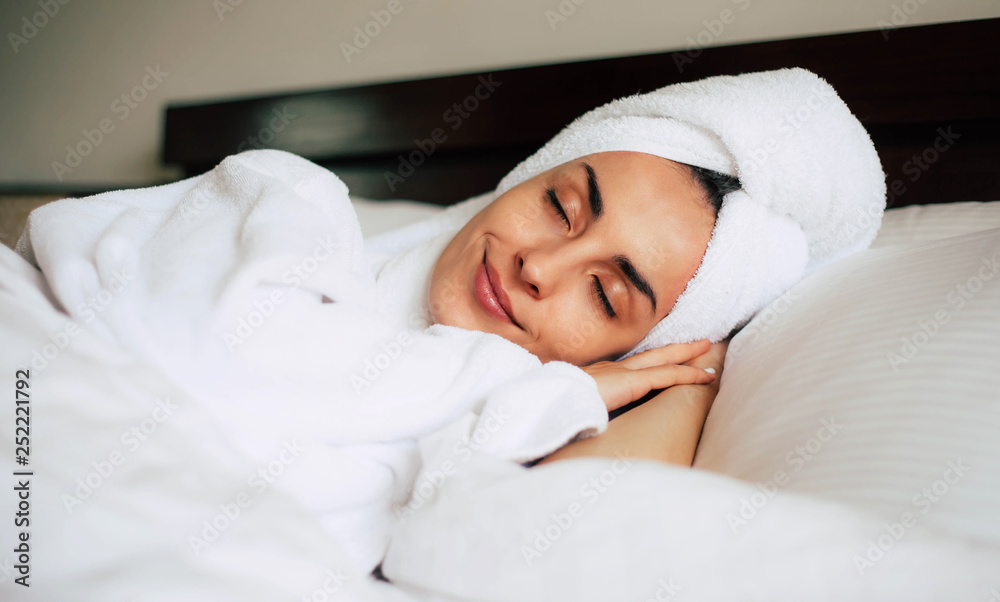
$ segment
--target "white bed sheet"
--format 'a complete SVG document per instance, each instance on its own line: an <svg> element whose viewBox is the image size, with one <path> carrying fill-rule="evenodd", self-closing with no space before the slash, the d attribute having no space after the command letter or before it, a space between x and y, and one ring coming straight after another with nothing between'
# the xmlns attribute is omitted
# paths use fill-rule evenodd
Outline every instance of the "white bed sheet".
<svg viewBox="0 0 1000 602"><path fill-rule="evenodd" d="M48 388L34 390L38 448L34 469L47 476L33 492L33 541L72 542L64 547L38 545L32 557L32 589L13 586L13 553L0 552L0 590L4 599L27 600L214 600L342 599L351 600L548 600L663 599L676 590L676 599L825 600L883 600L920 586L910 599L990 599L1000 558L996 549L931 530L911 531L868 578L859 578L849 559L856 543L884 526L881 517L789 490L771 501L742 539L735 540L729 522L715 520L708 509L734 509L760 491L756 484L716 474L642 462L626 466L595 460L570 461L533 469L476 456L476 478L451 477L435 487L418 514L407 520L398 532L385 567L397 587L345 572L345 555L324 532L319 517L272 487L259 492L237 518L227 521L221 506L215 559L192 565L178 555L176 530L205 520L199 500L236 498L231 476L247 463L211 415L183 411L190 405L169 381L106 342L84 332L49 366ZM14 350L43 348L68 330L65 316L52 307L36 277L13 253L0 248L1 366L15 366L23 359ZM888 246L1000 225L1000 203L890 209L874 246ZM370 237L440 212L438 207L399 202L388 205L355 198L363 232ZM121 425L156 427L142 443L142 457L129 455ZM86 432L75 447L41 445L60 432ZM165 397L180 409L169 422L149 422ZM13 450L5 433L0 466L13 473ZM583 486L602 477L618 484L604 493ZM570 529L560 527L574 502L583 512ZM0 496L0 513L8 518L15 512L12 495ZM113 451L121 450L123 462L106 478L107 464ZM11 403L0 409L4 425L14 423ZM11 524L5 519L0 539L12 542ZM541 556L529 563L523 546L534 546ZM90 488L75 481L82 476L100 484ZM12 370L0 386L13 390ZM110 542L132 541L127 549Z"/></svg>

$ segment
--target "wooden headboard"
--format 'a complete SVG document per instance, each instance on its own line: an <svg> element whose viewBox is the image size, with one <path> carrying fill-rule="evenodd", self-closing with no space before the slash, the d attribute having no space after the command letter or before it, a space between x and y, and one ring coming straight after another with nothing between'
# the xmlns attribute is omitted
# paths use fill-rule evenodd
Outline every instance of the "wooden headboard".
<svg viewBox="0 0 1000 602"><path fill-rule="evenodd" d="M888 178L889 206L972 200L1000 200L1000 51L1000 18L758 43L539 66L316 91L302 91L217 102L167 106L163 162L182 166L187 176L204 172L230 154L253 148L278 148L299 154L335 171L348 185L354 195L371 198L406 198L448 205L494 188L501 177L581 113L619 97L709 76L797 66L810 69L828 80L867 128L877 148Z"/></svg>

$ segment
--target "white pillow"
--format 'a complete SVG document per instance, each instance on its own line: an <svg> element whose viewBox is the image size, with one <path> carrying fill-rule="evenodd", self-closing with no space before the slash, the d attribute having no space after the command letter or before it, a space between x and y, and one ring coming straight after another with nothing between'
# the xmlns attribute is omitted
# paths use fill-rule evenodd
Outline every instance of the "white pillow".
<svg viewBox="0 0 1000 602"><path fill-rule="evenodd" d="M792 493L779 493L752 516L744 508L764 495L751 484L710 473L652 461L589 457L558 461L529 469L483 455L474 455L445 475L441 464L430 467L439 473L427 498L399 527L382 564L384 574L399 587L425 600L490 600L498 602L585 602L666 600L795 602L820 600L856 602L970 600L987 599L1000 558L1000 548L983 546L925 529L913 528L886 553L867 561L868 547L883 535L883 520L846 506Z"/></svg>
<svg viewBox="0 0 1000 602"><path fill-rule="evenodd" d="M419 512L403 524L393 540L382 571L399 586L417 592L439 592L449 599L540 600L672 599L723 600L930 600L990 598L1000 554L1000 344L1000 228L924 244L867 250L818 271L762 311L731 343L720 391L705 428L694 467L713 472L693 471L652 462L589 458L557 462L528 470L495 465L445 479ZM914 342L917 353L901 349L903 337ZM922 337L921 322L934 336Z"/></svg>
<svg viewBox="0 0 1000 602"><path fill-rule="evenodd" d="M363 236L367 238L403 227L438 214L446 207L410 200L373 200L360 197L350 196L359 220Z"/></svg>
<svg viewBox="0 0 1000 602"><path fill-rule="evenodd" d="M708 418L694 466L757 483L777 484L779 489L846 503L896 522L907 511L923 526L1000 545L1000 256L1000 228L923 244L866 250L812 274L759 313L731 342L720 393ZM930 209L910 210L899 215L917 215Z"/></svg>
<svg viewBox="0 0 1000 602"><path fill-rule="evenodd" d="M938 240L958 235L1000 227L1000 201L992 202L968 202L925 205L915 205L885 210L880 229L870 248L878 248L899 244L908 244Z"/></svg>

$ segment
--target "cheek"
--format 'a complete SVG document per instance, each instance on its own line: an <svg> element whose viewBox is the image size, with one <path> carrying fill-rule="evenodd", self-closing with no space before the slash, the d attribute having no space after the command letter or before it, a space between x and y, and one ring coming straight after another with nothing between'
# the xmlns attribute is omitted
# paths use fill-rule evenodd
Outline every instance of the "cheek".
<svg viewBox="0 0 1000 602"><path fill-rule="evenodd" d="M502 203L490 206L488 214L484 216L484 230L510 242L527 239L546 227L549 215L546 211L547 207L542 201L540 195L537 199L534 194L526 192L505 199Z"/></svg>
<svg viewBox="0 0 1000 602"><path fill-rule="evenodd" d="M589 363L592 359L606 354L609 336L609 326L601 321L599 317L584 304L584 299L576 298L552 300L545 307L538 321L545 328L539 333L538 350L532 350L544 360L560 360L579 365Z"/></svg>
<svg viewBox="0 0 1000 602"><path fill-rule="evenodd" d="M471 292L465 284L463 276L465 271L461 256L448 258L448 263L438 266L440 271L436 270L431 283L428 300L430 316L433 323L438 323L466 328L470 328L472 315L468 301L471 296Z"/></svg>
<svg viewBox="0 0 1000 602"><path fill-rule="evenodd" d="M432 274L428 299L431 322L465 327L464 321L467 317L463 302L464 290L463 272L465 255L467 254L468 238L463 230L450 242L439 259Z"/></svg>
<svg viewBox="0 0 1000 602"><path fill-rule="evenodd" d="M655 324L651 323L630 327L604 319L593 311L581 300L580 304L566 304L546 317L545 343L544 350L550 355L550 359L556 359L579 365L585 365L601 360L614 360L635 346Z"/></svg>

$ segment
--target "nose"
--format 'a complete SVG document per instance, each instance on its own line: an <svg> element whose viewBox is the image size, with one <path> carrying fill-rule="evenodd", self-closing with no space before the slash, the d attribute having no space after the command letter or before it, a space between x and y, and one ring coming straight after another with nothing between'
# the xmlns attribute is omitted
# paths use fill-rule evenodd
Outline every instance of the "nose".
<svg viewBox="0 0 1000 602"><path fill-rule="evenodd" d="M543 248L524 249L516 255L517 273L527 292L535 298L543 298L549 295L558 288L560 281L568 276L573 262L573 251L566 245L554 245Z"/></svg>

